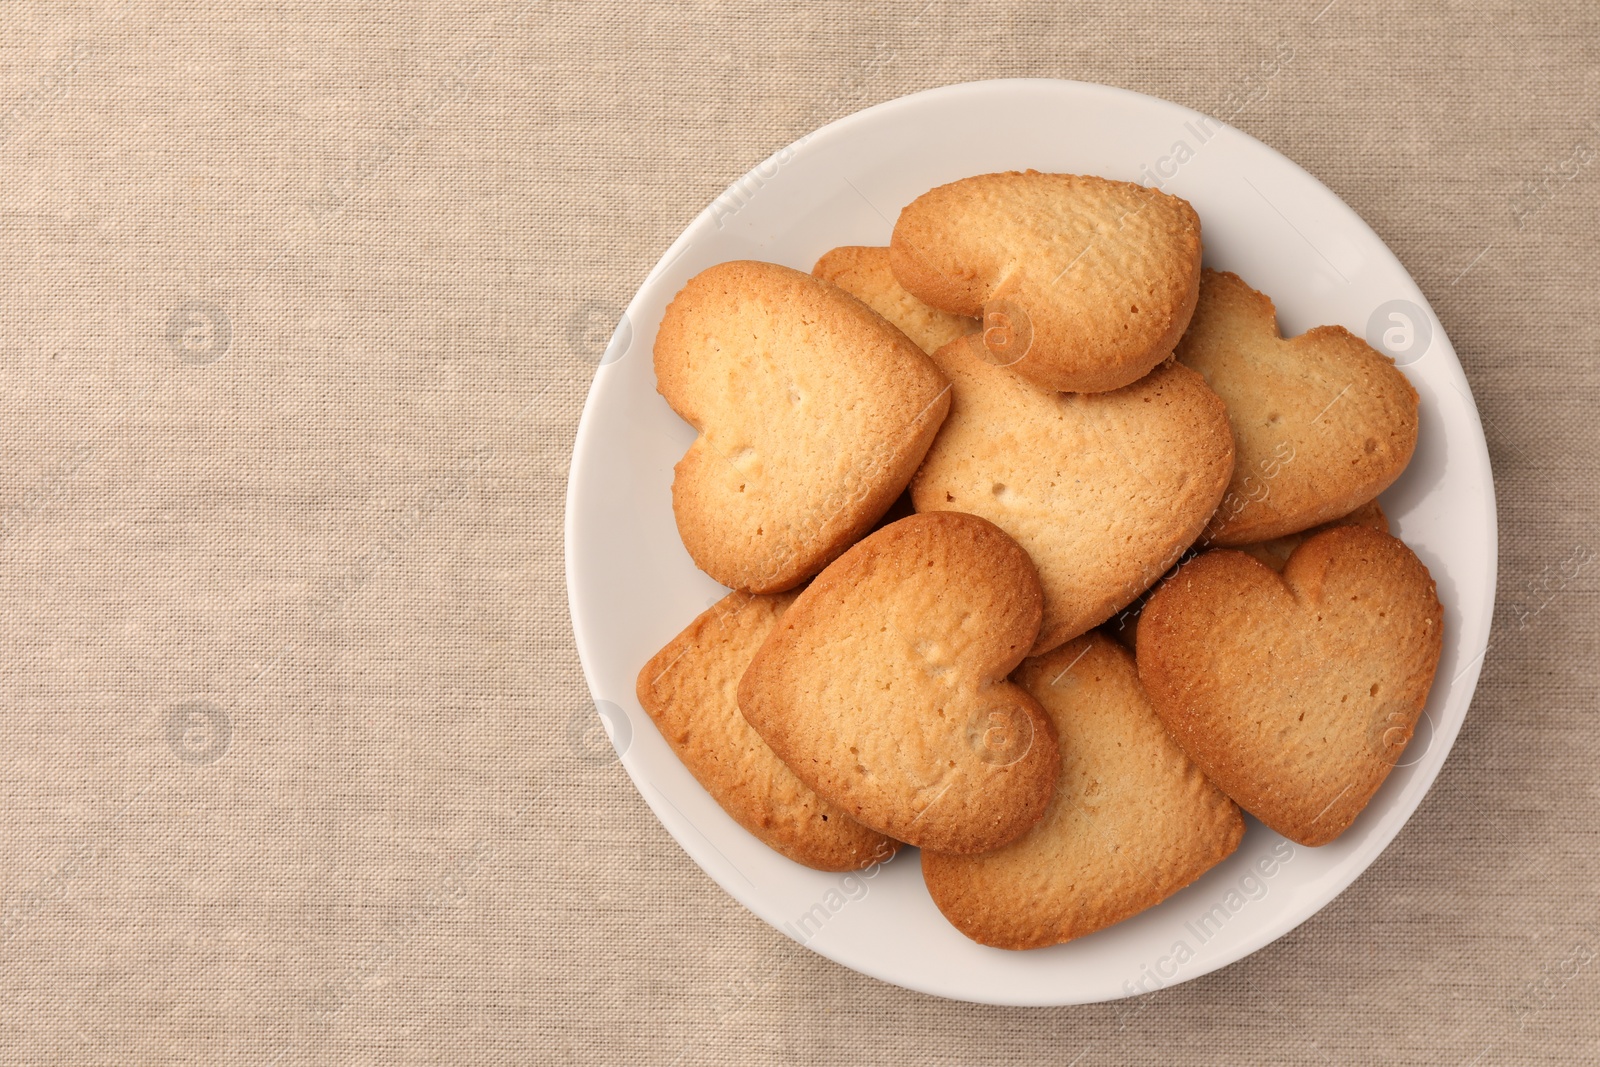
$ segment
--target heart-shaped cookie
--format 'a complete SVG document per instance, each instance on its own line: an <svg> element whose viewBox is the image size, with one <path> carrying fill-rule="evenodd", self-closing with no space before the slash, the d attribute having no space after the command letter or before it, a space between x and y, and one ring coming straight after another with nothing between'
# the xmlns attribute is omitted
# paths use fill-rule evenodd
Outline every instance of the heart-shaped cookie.
<svg viewBox="0 0 1600 1067"><path fill-rule="evenodd" d="M1298 533L1255 543L1237 546L1239 550L1281 573L1295 549L1311 537L1326 530L1345 525L1361 525L1386 533L1390 532L1388 520L1378 501L1372 500L1358 507L1348 514ZM1141 598L1128 606L1107 623L1105 629L1130 650L1136 647L1137 623L1145 601ZM1203 539L1186 554L1192 557L1206 551L1209 546Z"/></svg>
<svg viewBox="0 0 1600 1067"><path fill-rule="evenodd" d="M1043 819L1026 834L1001 849L975 856L953 856L924 851L921 871L936 906L965 935L986 945L1010 949L1035 948L1067 941L1110 925L1154 905L1190 883L1234 851L1245 829L1239 810L1199 769L1165 731L1139 682L1132 654L1101 633L1092 633L1021 665L1014 678L1044 706L1058 730L1062 767L1057 793Z"/></svg>
<svg viewBox="0 0 1600 1067"><path fill-rule="evenodd" d="M1348 525L1366 526L1384 533L1390 533L1387 517L1378 501L1372 500L1358 507L1348 514L1298 533L1285 535L1265 541L1242 545L1237 548L1281 573L1295 550L1309 538L1328 529Z"/></svg>
<svg viewBox="0 0 1600 1067"><path fill-rule="evenodd" d="M892 271L903 286L924 303L952 314L983 317L983 341L991 360L1048 389L1088 392L1113 390L1136 381L1170 354L1194 310L1201 262L1200 221L1188 203L1154 189L1096 177L1028 171L979 175L932 189L904 208L894 227L890 247Z"/></svg>
<svg viewBox="0 0 1600 1067"><path fill-rule="evenodd" d="M1196 373L1167 362L1132 385L1110 393L1070 394L1042 388L986 361L976 337L965 336L933 356L953 385L952 407L911 486L918 512L962 511L988 518L1021 544L1037 566L1045 594L1044 621L1032 654L1039 654L1091 629L1131 602L1163 574L1200 533L1218 505L1233 469L1233 444L1223 403Z"/></svg>
<svg viewBox="0 0 1600 1067"><path fill-rule="evenodd" d="M813 267L813 275L838 285L865 303L902 331L927 352L931 353L958 337L978 330L978 319L952 314L930 307L906 291L895 278L890 267L888 247L844 246L825 253Z"/></svg>
<svg viewBox="0 0 1600 1067"><path fill-rule="evenodd" d="M761 596L735 591L704 612L645 665L637 679L637 697L673 750L722 808L742 826L771 847L800 864L827 871L857 870L893 856L897 843L857 823L802 784L751 728L737 706L736 689L748 663L796 594Z"/></svg>
<svg viewBox="0 0 1600 1067"><path fill-rule="evenodd" d="M659 391L671 407L700 433L675 469L672 503L682 541L697 565L722 584L759 593L783 592L813 575L870 529L905 487L948 409L948 384L926 354L883 318L837 286L789 268L756 261L715 265L692 278L666 309L653 349Z"/></svg>
<svg viewBox="0 0 1600 1067"><path fill-rule="evenodd" d="M1137 660L1140 677L1167 730L1210 778L1243 808L1295 842L1318 846L1334 839L1350 825L1394 766L1411 736L1435 675L1442 648L1442 612L1432 578L1420 560L1399 540L1368 526L1340 526L1309 538L1292 554L1281 576L1241 551L1211 551L1186 564L1151 594L1138 624Z"/></svg>
<svg viewBox="0 0 1600 1067"><path fill-rule="evenodd" d="M1392 360L1340 326L1321 326L1288 340L1279 335L1273 302L1229 272L1204 271L1198 307L1175 353L1181 363L1199 372L1226 403L1235 437L1236 465L1231 485L1206 533L1211 544L1234 547L1301 531L1346 514L1386 489L1405 468L1415 448L1418 429L1418 394Z"/></svg>
<svg viewBox="0 0 1600 1067"><path fill-rule="evenodd" d="M988 851L1021 835L1041 817L1054 791L1060 760L1053 727L1036 700L1005 677L1023 658L1038 633L1042 597L1033 565L1018 544L982 518L953 512L913 516L884 527L846 552L799 594L757 653L739 685L738 703L755 730L807 786L863 824L897 840L958 854Z"/></svg>

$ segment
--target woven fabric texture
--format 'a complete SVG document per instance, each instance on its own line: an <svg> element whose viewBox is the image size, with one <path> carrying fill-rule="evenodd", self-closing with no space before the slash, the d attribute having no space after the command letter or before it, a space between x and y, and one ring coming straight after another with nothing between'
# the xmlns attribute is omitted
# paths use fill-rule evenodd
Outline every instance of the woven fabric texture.
<svg viewBox="0 0 1600 1067"><path fill-rule="evenodd" d="M555 0L309 3L304 0L9 0L0 11L0 980L0 1063L1061 1063L1600 1063L1600 617L1600 367L1600 10L1589 0L1524 5L1372 0L1194 3L595 4ZM1215 114L1286 153L1354 206L1410 268L1449 332L1477 397L1496 473L1501 539L1496 633L1467 724L1431 793L1379 863L1303 927L1234 966L1137 1001L1025 1011L956 1004L886 986L816 956L749 914L698 870L657 822L616 761L593 757L592 715L568 624L561 537L565 484L579 412L610 326L664 248L719 191L773 151L833 118L929 86L1003 76L1062 77L1129 87Z"/></svg>

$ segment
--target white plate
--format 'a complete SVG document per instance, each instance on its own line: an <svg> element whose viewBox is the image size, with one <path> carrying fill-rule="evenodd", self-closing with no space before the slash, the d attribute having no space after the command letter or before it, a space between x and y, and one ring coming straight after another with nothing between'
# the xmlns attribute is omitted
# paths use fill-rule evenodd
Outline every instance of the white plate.
<svg viewBox="0 0 1600 1067"><path fill-rule="evenodd" d="M1404 825L1443 765L1469 705L1488 638L1496 574L1496 518L1486 444L1469 387L1443 330L1408 273L1366 224L1317 179L1251 137L1175 104L1104 86L1052 80L1007 80L951 86L892 101L828 125L762 163L713 202L668 250L626 310L596 375L579 427L570 479L566 525L567 574L576 645L605 726L628 772L665 827L712 878L757 915L819 953L875 978L949 998L1001 1004L1062 1004L1104 1001L1192 979L1245 956L1304 922L1358 877ZM1420 443L1409 469L1381 500L1397 531L1431 569L1446 613L1443 660L1417 736L1366 810L1337 842L1315 849L1293 845L1252 820L1237 853L1188 888L1131 920L1066 945L1018 954L969 942L941 917L922 885L915 849L864 875L825 874L800 867L765 847L723 813L673 755L633 696L640 665L725 591L695 568L678 539L670 506L671 469L694 437L656 393L650 353L664 306L692 275L718 262L753 257L808 271L820 254L840 244L886 244L900 207L933 186L974 174L1024 168L1091 174L1155 184L1192 202L1203 222L1206 265L1232 270L1273 297L1287 336L1327 322L1341 324L1394 354L1421 395Z"/></svg>

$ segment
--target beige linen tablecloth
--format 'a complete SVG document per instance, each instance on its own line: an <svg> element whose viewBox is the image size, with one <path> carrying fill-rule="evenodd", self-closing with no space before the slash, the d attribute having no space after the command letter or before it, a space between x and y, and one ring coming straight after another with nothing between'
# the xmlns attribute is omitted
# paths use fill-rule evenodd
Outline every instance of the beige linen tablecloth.
<svg viewBox="0 0 1600 1067"><path fill-rule="evenodd" d="M1597 738L1600 412L1600 17L1589 0L1498 6L1373 0L1009 5L920 0L879 5L264 2L5 2L0 21L0 1063L1370 1063L1600 1062L1600 742ZM1238 965L1144 999L1083 1008L1024 1010L954 1004L880 984L819 958L746 912L687 859L596 741L565 606L561 535L565 482L578 413L608 329L659 254L706 203L760 159L826 121L913 90L997 75L1066 77L1134 88L1224 117L1302 164L1364 215L1412 271L1450 333L1476 393L1496 470L1501 534L1497 631L1465 729L1429 797L1380 861L1316 918Z"/></svg>

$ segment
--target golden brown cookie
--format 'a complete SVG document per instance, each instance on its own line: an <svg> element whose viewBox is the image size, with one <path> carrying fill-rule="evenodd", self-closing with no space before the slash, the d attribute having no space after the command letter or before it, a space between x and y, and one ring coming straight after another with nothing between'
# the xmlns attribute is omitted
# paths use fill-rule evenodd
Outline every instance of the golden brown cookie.
<svg viewBox="0 0 1600 1067"><path fill-rule="evenodd" d="M1199 556L1154 590L1138 626L1137 659L1141 679L1166 728L1205 773L1244 809L1297 843L1320 846L1346 830L1377 790L1409 741L1428 694L1441 654L1442 612L1429 571L1401 541L1365 526L1341 526L1310 537L1292 554L1281 576L1241 551L1217 550Z"/></svg>
<svg viewBox="0 0 1600 1067"><path fill-rule="evenodd" d="M1028 171L980 175L941 186L917 198L902 211L893 230L890 247L892 271L906 290L928 305L956 315L982 316L983 342L991 360L1048 389L1087 392L1111 391L1136 381L1170 355L1195 306L1201 259L1200 221L1188 203L1154 189L1096 177Z"/></svg>
<svg viewBox="0 0 1600 1067"><path fill-rule="evenodd" d="M1233 442L1223 404L1197 374L1169 361L1125 389L1095 394L1065 394L1042 388L986 361L976 337L967 336L948 345L933 356L954 387L951 410L911 484L918 512L962 511L988 518L1021 544L1037 566L1045 595L1043 626L1031 654L1039 654L1094 627L1134 600L1167 570L1200 533L1221 498L1232 471Z"/></svg>
<svg viewBox="0 0 1600 1067"><path fill-rule="evenodd" d="M808 789L775 755L743 717L736 699L738 683L755 652L796 594L760 596L734 591L703 613L649 661L640 672L637 684L638 699L674 751L720 806L742 826L776 851L803 865L832 872L860 869L890 857L898 844L861 825Z"/></svg>
<svg viewBox="0 0 1600 1067"><path fill-rule="evenodd" d="M1341 326L1320 326L1289 340L1280 337L1272 301L1230 273L1204 271L1199 302L1188 330L1175 351L1179 361L1199 372L1227 404L1237 447L1233 480L1206 534L1213 544L1228 547L1258 542L1304 530L1348 513L1392 484L1411 459L1418 432L1418 395L1393 361Z"/></svg>
<svg viewBox="0 0 1600 1067"><path fill-rule="evenodd" d="M1243 552L1281 573L1293 551L1308 538L1325 530L1344 525L1362 525L1386 533L1390 532L1387 518L1378 502L1374 499L1358 507L1350 513L1308 530L1263 542L1238 546L1238 550ZM1130 649L1135 648L1138 619L1144 603L1141 597L1107 622L1105 629ZM1203 537L1191 551L1191 558L1210 547Z"/></svg>
<svg viewBox="0 0 1600 1067"><path fill-rule="evenodd" d="M786 267L743 260L711 267L692 278L666 309L653 349L659 392L700 434L674 470L673 505L681 538L696 564L722 584L759 593L782 592L809 578L870 529L904 489L948 409L948 384L926 355L900 331L839 287Z"/></svg>
<svg viewBox="0 0 1600 1067"><path fill-rule="evenodd" d="M1046 708L1058 731L1062 765L1057 793L1043 819L1022 837L995 851L969 857L923 852L922 872L932 898L943 914L970 939L998 948L1027 949L1062 943L1110 925L1157 904L1234 852L1245 829L1238 808L1209 781L1166 732L1140 685L1132 654L1100 633L1080 637L1047 655L1025 661L1014 678Z"/></svg>
<svg viewBox="0 0 1600 1067"><path fill-rule="evenodd" d="M825 253L815 264L812 273L843 288L900 329L927 352L931 353L960 336L977 331L979 324L977 319L948 313L932 308L907 292L895 278L889 264L888 247L844 246Z"/></svg>
<svg viewBox="0 0 1600 1067"><path fill-rule="evenodd" d="M1042 597L1034 569L1023 550L994 525L974 516L950 512L908 517L867 537L834 562L799 595L757 652L738 689L739 706L759 734L806 785L862 823L896 840L960 854L995 849L1023 833L1041 817L1053 793L1060 762L1052 724L1034 699L1005 678L1032 646L1038 630Z"/></svg>
<svg viewBox="0 0 1600 1067"><path fill-rule="evenodd" d="M1358 507L1348 514L1299 533L1285 535L1271 540L1238 546L1239 550L1255 558L1281 573L1293 552L1309 538L1328 529L1345 525L1357 525L1364 526L1386 533L1391 532L1387 518L1377 500L1372 500Z"/></svg>

